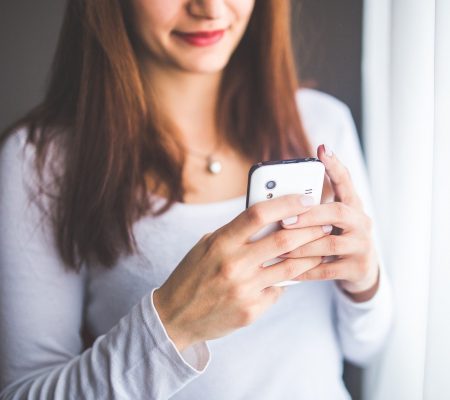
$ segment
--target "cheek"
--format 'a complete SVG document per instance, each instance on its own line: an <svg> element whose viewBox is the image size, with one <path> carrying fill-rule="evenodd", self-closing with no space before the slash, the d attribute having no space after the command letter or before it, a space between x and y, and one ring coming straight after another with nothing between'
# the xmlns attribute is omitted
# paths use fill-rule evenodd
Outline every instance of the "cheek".
<svg viewBox="0 0 450 400"><path fill-rule="evenodd" d="M144 38L149 39L150 37L161 36L170 32L173 27L182 8L181 0L132 0L133 8L134 20L138 31Z"/></svg>
<svg viewBox="0 0 450 400"><path fill-rule="evenodd" d="M233 11L238 20L245 22L249 20L253 11L255 3L255 0L229 0L228 3L230 7Z"/></svg>

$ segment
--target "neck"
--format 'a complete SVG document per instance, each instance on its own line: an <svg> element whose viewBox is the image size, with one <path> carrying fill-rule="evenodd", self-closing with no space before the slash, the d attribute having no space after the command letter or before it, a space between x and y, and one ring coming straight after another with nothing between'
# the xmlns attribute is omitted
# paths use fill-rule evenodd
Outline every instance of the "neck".
<svg viewBox="0 0 450 400"><path fill-rule="evenodd" d="M207 152L213 149L217 140L218 132L216 120L216 109L222 72L214 73L190 73L165 67L161 68L156 65L148 63L146 69L148 79L157 98L158 104L166 115L170 117L170 122L176 126L180 133L184 144L189 143L189 148Z"/></svg>

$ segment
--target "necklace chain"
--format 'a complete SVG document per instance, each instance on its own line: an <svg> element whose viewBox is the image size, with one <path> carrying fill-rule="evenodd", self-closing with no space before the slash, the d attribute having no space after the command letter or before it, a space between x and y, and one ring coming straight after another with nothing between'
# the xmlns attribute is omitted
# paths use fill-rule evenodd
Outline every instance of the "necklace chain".
<svg viewBox="0 0 450 400"><path fill-rule="evenodd" d="M219 161L213 158L214 153L218 150L221 144L221 140L217 140L214 150L210 153L205 155L186 147L184 148L192 155L201 158L205 160L206 158L206 170L210 173L216 175L220 173L222 169L222 163Z"/></svg>
<svg viewBox="0 0 450 400"><path fill-rule="evenodd" d="M205 158L211 157L219 148L221 144L221 140L217 140L214 149L209 153L205 154L192 149L187 147L185 147L186 150L193 155L198 157Z"/></svg>

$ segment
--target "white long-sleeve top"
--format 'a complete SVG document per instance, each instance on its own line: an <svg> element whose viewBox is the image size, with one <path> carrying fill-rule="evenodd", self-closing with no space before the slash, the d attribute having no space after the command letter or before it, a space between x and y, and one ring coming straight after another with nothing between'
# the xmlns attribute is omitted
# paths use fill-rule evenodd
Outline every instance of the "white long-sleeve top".
<svg viewBox="0 0 450 400"><path fill-rule="evenodd" d="M152 303L152 292L163 283L185 255L205 233L215 231L245 209L245 196L204 204L177 203L161 217L145 217L135 223L134 230L141 254L121 257L113 270L91 265L79 274L65 270L55 247L50 227L36 206L28 201L26 187L31 184L33 148L25 145L26 130L20 130L6 140L0 155L0 399L147 399L206 400L349 399L342 380L343 357L355 363L364 364L379 350L388 332L392 313L390 286L383 266L378 293L368 302L355 303L340 291L334 281L305 282L289 287L277 303L269 309L253 324L221 338L194 345L180 353L169 338ZM327 143L349 169L368 214L373 215L367 179L355 128L348 108L333 97L311 90L303 89L297 95L304 125L313 144ZM92 347L84 351L80 333L83 325L97 338Z"/></svg>

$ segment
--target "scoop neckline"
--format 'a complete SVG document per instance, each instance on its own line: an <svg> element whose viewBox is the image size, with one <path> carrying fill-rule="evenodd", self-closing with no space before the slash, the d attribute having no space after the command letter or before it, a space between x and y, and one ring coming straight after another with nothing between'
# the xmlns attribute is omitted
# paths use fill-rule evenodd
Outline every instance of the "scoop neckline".
<svg viewBox="0 0 450 400"><path fill-rule="evenodd" d="M176 201L173 204L174 207L183 208L192 208L196 209L201 208L214 208L240 202L246 199L246 194L242 194L242 195L223 200L213 201L214 202L194 203L188 203ZM150 196L156 198L158 202L162 201L166 202L167 200L166 198L157 194L151 193Z"/></svg>

